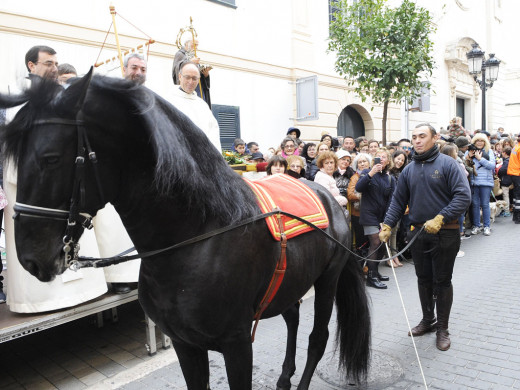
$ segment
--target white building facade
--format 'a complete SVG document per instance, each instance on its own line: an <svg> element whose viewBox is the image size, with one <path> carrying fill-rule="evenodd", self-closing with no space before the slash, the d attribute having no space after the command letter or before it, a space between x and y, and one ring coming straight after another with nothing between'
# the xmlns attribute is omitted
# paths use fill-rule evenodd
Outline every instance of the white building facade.
<svg viewBox="0 0 520 390"><path fill-rule="evenodd" d="M213 107L228 108L234 115L234 122L227 128L225 118L221 121L221 136L230 139L238 135L247 142L256 140L263 151L272 146L278 146L290 126L301 128L303 140L318 140L324 131L334 135L364 135L368 138L381 139L382 106L361 101L334 71L334 53L326 53L331 2L311 0L214 0L167 1L151 0L145 3L130 1L112 1L119 16L116 20L120 43L124 50L135 48L151 38L157 41L143 52L148 56L147 86L161 95L166 95L173 86L171 73L173 57L177 50L175 43L179 29L188 25L191 17L198 35L200 60L213 66L211 73L211 96ZM462 114L466 128L473 130L481 127L481 91L468 73L466 53L475 41L488 53L493 51L502 62L498 81L487 92L487 130L494 131L500 126L517 133L520 129L520 68L508 41L516 37L519 27L514 18L519 7L514 0L484 0L476 1L446 0L444 8L441 3L419 0L418 4L431 10L437 30L433 39L436 68L433 75L429 110L407 112L404 104L393 104L389 106L387 139L395 141L407 136L417 123L429 121L437 128L446 127L452 117ZM23 61L26 51L34 45L49 45L57 51L59 63L71 63L82 74L86 73L92 64L115 57L117 53L113 26L107 35L112 20L108 0L73 1L66 6L55 0L45 2L4 0L0 4L0 43L4 52L3 71L0 75L0 91L13 93L21 88L27 72ZM298 119L297 81L310 76L317 77L317 93L305 92L307 102L317 98L317 111L312 113L312 119ZM98 73L121 77L117 60L95 69Z"/></svg>

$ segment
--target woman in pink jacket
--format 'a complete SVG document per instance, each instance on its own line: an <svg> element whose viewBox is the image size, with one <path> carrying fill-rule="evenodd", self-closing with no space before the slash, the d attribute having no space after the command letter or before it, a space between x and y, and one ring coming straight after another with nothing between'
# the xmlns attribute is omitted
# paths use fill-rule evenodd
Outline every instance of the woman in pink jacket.
<svg viewBox="0 0 520 390"><path fill-rule="evenodd" d="M317 159L317 165L320 170L316 174L314 182L320 184L329 190L341 206L346 207L348 202L346 198L340 194L340 192L333 177L333 173L337 170L338 159L335 153L331 151L326 151L319 155Z"/></svg>

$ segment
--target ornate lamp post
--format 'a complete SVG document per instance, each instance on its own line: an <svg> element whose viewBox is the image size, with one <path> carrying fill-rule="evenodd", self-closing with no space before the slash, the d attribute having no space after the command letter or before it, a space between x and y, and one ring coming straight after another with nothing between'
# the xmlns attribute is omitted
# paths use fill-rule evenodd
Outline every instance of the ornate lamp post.
<svg viewBox="0 0 520 390"><path fill-rule="evenodd" d="M478 43L472 44L473 48L466 54L468 61L469 73L479 85L482 92L482 131L486 130L486 101L485 96L487 88L491 88L498 77L499 66L501 61L494 57L494 53L489 53L489 59L485 60L485 52L480 49ZM480 72L482 75L481 80L477 79ZM486 69L488 74L486 79Z"/></svg>

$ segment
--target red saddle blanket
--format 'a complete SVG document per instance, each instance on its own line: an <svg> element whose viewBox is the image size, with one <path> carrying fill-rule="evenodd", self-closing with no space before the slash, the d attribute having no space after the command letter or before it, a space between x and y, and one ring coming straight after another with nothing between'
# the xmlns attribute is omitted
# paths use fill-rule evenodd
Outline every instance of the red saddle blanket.
<svg viewBox="0 0 520 390"><path fill-rule="evenodd" d="M329 223L328 217L322 202L312 190L302 182L285 174L277 174L255 181L245 180L257 196L258 203L263 213L270 212L277 207L281 210L295 215L322 228L328 227ZM294 237L312 230L313 228L295 219L283 215L282 220L284 224L284 228L287 239ZM266 220L269 229L275 240L280 241L280 231L276 216L269 216Z"/></svg>

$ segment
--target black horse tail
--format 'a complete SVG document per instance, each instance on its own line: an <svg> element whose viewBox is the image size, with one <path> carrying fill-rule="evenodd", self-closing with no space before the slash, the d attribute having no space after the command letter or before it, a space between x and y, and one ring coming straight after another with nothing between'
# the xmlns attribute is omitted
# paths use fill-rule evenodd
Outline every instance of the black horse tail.
<svg viewBox="0 0 520 390"><path fill-rule="evenodd" d="M337 316L336 343L336 348L339 349L339 363L340 369L346 370L347 379L354 379L357 383L366 381L370 356L371 328L371 323L368 300L366 295L364 279L361 269L354 260L349 259L342 271L339 278L335 296Z"/></svg>

